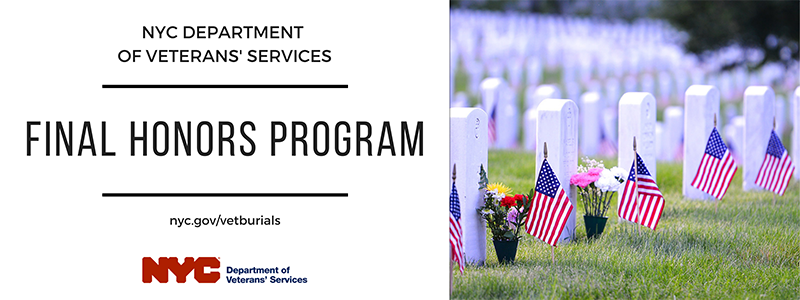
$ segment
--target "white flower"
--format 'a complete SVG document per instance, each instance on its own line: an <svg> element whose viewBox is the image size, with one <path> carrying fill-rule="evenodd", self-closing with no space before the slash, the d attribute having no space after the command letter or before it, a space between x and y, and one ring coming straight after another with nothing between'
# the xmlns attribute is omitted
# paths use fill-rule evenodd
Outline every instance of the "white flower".
<svg viewBox="0 0 800 300"><path fill-rule="evenodd" d="M494 211L490 209L486 208L481 211L482 216L483 215L489 215L494 214Z"/></svg>
<svg viewBox="0 0 800 300"><path fill-rule="evenodd" d="M616 177L612 170L604 169L600 174L600 178L595 182L595 186L597 186L602 192L606 192L610 191L615 192L620 188L621 184L619 180Z"/></svg>
<svg viewBox="0 0 800 300"><path fill-rule="evenodd" d="M619 180L623 182L627 179L628 171L627 173L624 169L614 166L616 167L611 168L610 172Z"/></svg>

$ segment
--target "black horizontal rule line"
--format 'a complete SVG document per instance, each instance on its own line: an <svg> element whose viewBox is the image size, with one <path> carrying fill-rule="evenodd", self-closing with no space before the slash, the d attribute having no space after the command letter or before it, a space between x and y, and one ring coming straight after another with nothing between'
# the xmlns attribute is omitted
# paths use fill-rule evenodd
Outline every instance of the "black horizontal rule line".
<svg viewBox="0 0 800 300"><path fill-rule="evenodd" d="M345 84L103 84L102 89L347 89L349 85Z"/></svg>
<svg viewBox="0 0 800 300"><path fill-rule="evenodd" d="M102 197L348 197L348 193L102 193Z"/></svg>

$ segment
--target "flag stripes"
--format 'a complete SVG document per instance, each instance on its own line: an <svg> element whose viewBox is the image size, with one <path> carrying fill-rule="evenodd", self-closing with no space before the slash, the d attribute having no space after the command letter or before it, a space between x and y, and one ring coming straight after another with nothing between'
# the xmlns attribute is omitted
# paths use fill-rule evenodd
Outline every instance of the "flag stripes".
<svg viewBox="0 0 800 300"><path fill-rule="evenodd" d="M618 206L618 216L623 219L632 222L637 222L637 217L634 207L635 202L634 196L636 193L636 185L634 180L627 180L620 202Z"/></svg>
<svg viewBox="0 0 800 300"><path fill-rule="evenodd" d="M534 194L526 223L526 229L527 233L536 237L548 244L555 247L568 219L572 212L573 208L567 193L561 186L556 176L545 159L540 170L539 177L536 183L536 190Z"/></svg>
<svg viewBox="0 0 800 300"><path fill-rule="evenodd" d="M640 212L637 223L655 230L663 210L664 201L663 196L651 176L642 174L638 174L637 180L639 211Z"/></svg>
<svg viewBox="0 0 800 300"><path fill-rule="evenodd" d="M738 168L736 163L731 153L722 140L716 128L714 128L710 136L705 152L698 169L696 175L691 184L694 187L718 199L722 199L727 191L733 176Z"/></svg>
<svg viewBox="0 0 800 300"><path fill-rule="evenodd" d="M460 207L460 202L454 181L450 196L450 234L451 256L453 260L457 262L459 269L462 274L464 273L465 259L463 237L463 229L460 222L461 218Z"/></svg>
<svg viewBox="0 0 800 300"><path fill-rule="evenodd" d="M774 129L771 134L764 160L756 178L756 184L779 195L783 195L795 169L787 150L783 146Z"/></svg>
<svg viewBox="0 0 800 300"><path fill-rule="evenodd" d="M636 153L636 157L632 166L618 206L618 216L622 219L642 225L655 230L657 226L664 207L664 198L655 181L650 174L640 156Z"/></svg>

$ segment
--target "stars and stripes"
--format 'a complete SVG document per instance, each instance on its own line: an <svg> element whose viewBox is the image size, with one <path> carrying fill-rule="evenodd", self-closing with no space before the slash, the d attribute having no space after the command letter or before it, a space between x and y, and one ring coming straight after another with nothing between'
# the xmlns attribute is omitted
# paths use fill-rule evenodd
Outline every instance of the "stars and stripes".
<svg viewBox="0 0 800 300"><path fill-rule="evenodd" d="M490 145L494 145L496 141L497 137L496 132L496 113L497 109L493 108L491 113L489 117L488 126L488 144Z"/></svg>
<svg viewBox="0 0 800 300"><path fill-rule="evenodd" d="M555 247L559 236L560 236L573 209L567 193L562 187L546 159L544 159L536 183L536 188L533 197L526 225L526 232Z"/></svg>
<svg viewBox="0 0 800 300"><path fill-rule="evenodd" d="M783 146L774 129L771 133L764 160L757 176L755 183L760 186L777 194L782 196L795 169L787 150Z"/></svg>
<svg viewBox="0 0 800 300"><path fill-rule="evenodd" d="M718 199L722 199L724 196L734 175L737 170L737 165L731 153L728 148L722 140L720 135L715 127L711 133L707 146L696 175L691 184L694 187Z"/></svg>
<svg viewBox="0 0 800 300"><path fill-rule="evenodd" d="M660 219L664 206L664 199L655 181L649 172L640 156L637 153L635 160L632 164L631 170L622 194L620 202L618 206L618 214L620 218L642 225L655 230Z"/></svg>
<svg viewBox="0 0 800 300"><path fill-rule="evenodd" d="M460 222L461 218L460 206L460 202L454 181L450 196L450 234L451 256L453 260L457 262L459 269L462 274L464 273L465 259L463 237L463 229Z"/></svg>

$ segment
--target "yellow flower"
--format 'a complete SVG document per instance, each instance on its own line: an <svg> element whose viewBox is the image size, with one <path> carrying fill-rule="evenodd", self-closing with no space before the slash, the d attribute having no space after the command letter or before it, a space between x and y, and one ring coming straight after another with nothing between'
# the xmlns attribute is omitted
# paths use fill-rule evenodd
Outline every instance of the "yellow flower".
<svg viewBox="0 0 800 300"><path fill-rule="evenodd" d="M498 182L498 183L487 184L486 190L490 191L496 189L498 194L504 194L508 195L512 190L508 187L503 184Z"/></svg>

